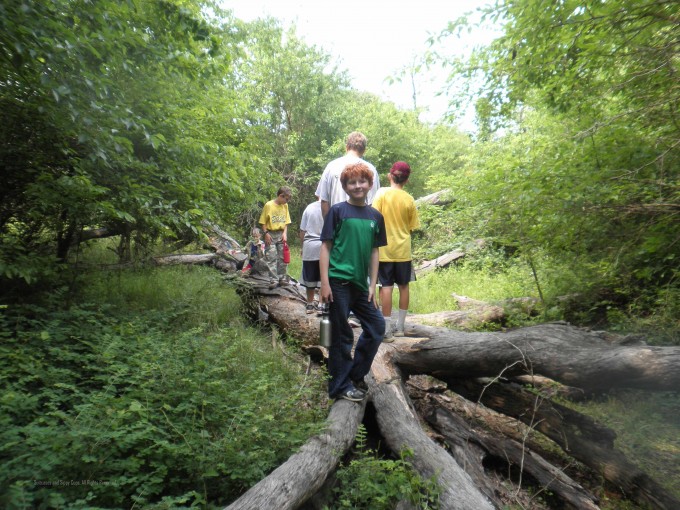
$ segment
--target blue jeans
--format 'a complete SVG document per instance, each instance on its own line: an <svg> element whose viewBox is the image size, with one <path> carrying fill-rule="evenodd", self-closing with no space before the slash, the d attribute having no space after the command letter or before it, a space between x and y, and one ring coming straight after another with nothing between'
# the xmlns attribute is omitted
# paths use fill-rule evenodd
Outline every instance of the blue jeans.
<svg viewBox="0 0 680 510"><path fill-rule="evenodd" d="M373 303L368 301L368 292L360 289L349 282L336 279L329 280L333 298L329 308L329 317L331 324L331 346L329 350L329 356L328 367L330 378L328 389L329 397L335 399L353 386L352 381L361 380L370 370L374 358L383 339L385 331L385 322L381 312ZM355 348L354 357L352 357L352 349L354 342L354 336L351 326L347 323L350 311L354 313L361 325L362 331Z"/></svg>

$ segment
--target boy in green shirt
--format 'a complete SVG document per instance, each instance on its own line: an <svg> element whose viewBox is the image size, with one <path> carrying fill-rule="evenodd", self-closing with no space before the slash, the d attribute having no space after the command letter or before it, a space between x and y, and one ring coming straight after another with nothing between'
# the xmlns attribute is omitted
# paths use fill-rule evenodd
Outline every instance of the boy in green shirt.
<svg viewBox="0 0 680 510"><path fill-rule="evenodd" d="M342 398L353 401L362 401L367 393L358 387L368 372L385 334L385 322L377 304L375 292L378 270L378 247L387 245L383 215L366 204L366 197L373 184L373 174L366 164L360 162L345 166L340 176L340 182L349 199L331 207L325 219L320 238L322 242L319 264L321 275L320 299L322 303L328 303L332 335L328 366L330 378L328 391L330 398ZM352 357L354 334L347 320L351 310L361 324L362 330Z"/></svg>

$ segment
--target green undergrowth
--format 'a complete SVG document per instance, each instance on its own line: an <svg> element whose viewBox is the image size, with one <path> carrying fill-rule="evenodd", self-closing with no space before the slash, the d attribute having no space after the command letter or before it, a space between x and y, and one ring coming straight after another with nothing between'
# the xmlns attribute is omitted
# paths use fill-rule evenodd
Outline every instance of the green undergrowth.
<svg viewBox="0 0 680 510"><path fill-rule="evenodd" d="M405 450L398 459L389 459L381 458L376 451L367 447L367 432L362 424L357 433L355 450L351 459L341 465L337 472L336 484L333 489L333 503L329 506L325 506L323 510L361 509L370 510L392 510L400 502L404 501L410 504L409 508L421 510L436 510L439 506L439 497L441 490L434 477L430 479L422 479L410 462L413 453Z"/></svg>
<svg viewBox="0 0 680 510"><path fill-rule="evenodd" d="M66 307L61 296L54 296L50 304L5 306L0 317L2 393L0 406L0 483L5 489L0 499L2 508L171 508L224 506L272 470L322 427L327 413L323 377L306 377L303 364L272 349L270 335L245 325L240 317L240 300L214 270L193 267L90 274L79 298Z"/></svg>

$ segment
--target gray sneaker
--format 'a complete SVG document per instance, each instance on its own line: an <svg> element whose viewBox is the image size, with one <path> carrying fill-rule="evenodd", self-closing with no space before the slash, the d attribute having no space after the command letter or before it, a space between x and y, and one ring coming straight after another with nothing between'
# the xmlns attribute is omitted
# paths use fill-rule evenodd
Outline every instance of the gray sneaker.
<svg viewBox="0 0 680 510"><path fill-rule="evenodd" d="M403 337L405 336L404 329L395 329L394 333L393 334L394 337Z"/></svg>
<svg viewBox="0 0 680 510"><path fill-rule="evenodd" d="M394 342L394 329L391 324L386 330L383 338L383 342L387 343L391 343Z"/></svg>
<svg viewBox="0 0 680 510"><path fill-rule="evenodd" d="M354 387L366 393L368 392L368 386L363 377L362 379L358 380L352 380Z"/></svg>
<svg viewBox="0 0 680 510"><path fill-rule="evenodd" d="M358 402L362 401L366 397L366 393L362 390L355 388L350 388L338 397L339 398L349 400L354 402Z"/></svg>

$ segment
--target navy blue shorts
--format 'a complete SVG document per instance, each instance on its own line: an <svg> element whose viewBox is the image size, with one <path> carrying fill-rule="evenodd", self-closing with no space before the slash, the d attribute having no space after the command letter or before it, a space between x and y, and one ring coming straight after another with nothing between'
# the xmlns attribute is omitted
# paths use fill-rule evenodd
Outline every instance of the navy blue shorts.
<svg viewBox="0 0 680 510"><path fill-rule="evenodd" d="M380 262L379 265L378 278L381 286L386 287L392 286L396 283L398 285L407 285L412 279L412 261L406 261L402 262Z"/></svg>
<svg viewBox="0 0 680 510"><path fill-rule="evenodd" d="M315 288L320 287L320 272L319 261L317 260L315 261L303 261L302 268L302 278L300 283L305 287L310 288Z"/></svg>

